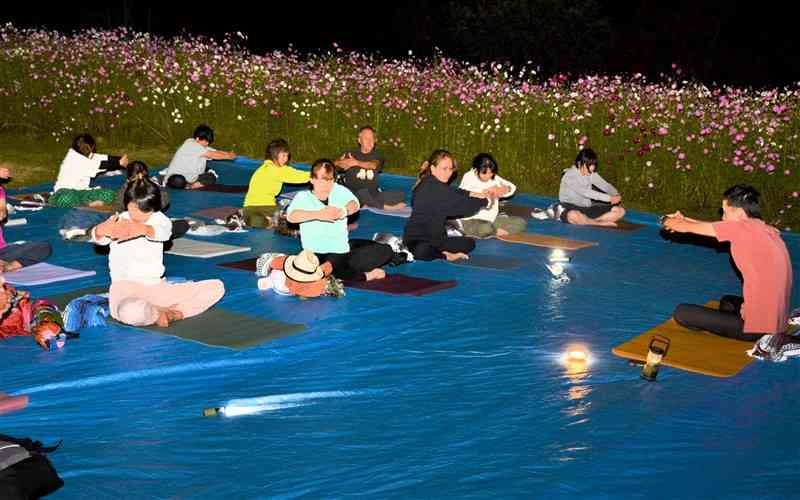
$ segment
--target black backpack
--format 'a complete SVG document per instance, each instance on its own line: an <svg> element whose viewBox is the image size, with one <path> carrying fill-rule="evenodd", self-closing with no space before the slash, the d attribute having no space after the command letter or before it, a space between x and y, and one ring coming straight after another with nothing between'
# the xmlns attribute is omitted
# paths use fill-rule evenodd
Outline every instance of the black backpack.
<svg viewBox="0 0 800 500"><path fill-rule="evenodd" d="M18 439L0 433L0 498L4 500L20 500L37 499L54 492L61 488L64 483L45 454L56 450L61 443L51 447L45 447L41 442L28 439Z"/></svg>

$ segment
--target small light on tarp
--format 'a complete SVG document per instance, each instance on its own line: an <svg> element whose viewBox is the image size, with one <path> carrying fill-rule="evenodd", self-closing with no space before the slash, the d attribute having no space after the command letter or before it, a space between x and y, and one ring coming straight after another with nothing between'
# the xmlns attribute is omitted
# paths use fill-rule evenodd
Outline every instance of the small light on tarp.
<svg viewBox="0 0 800 500"><path fill-rule="evenodd" d="M589 351L582 345L571 345L570 344L561 358L562 363L567 369L567 374L576 374L586 372L591 361Z"/></svg>
<svg viewBox="0 0 800 500"><path fill-rule="evenodd" d="M645 363L641 370L641 378L650 381L655 381L657 377L660 364L663 359L667 354L670 346L670 339L659 335L656 335L651 339L648 350Z"/></svg>
<svg viewBox="0 0 800 500"><path fill-rule="evenodd" d="M550 256L548 260L552 263L566 263L570 261L570 259L565 253L562 249L554 249Z"/></svg>
<svg viewBox="0 0 800 500"><path fill-rule="evenodd" d="M206 417L221 416L225 416L226 411L226 407L211 407L203 409L203 416Z"/></svg>

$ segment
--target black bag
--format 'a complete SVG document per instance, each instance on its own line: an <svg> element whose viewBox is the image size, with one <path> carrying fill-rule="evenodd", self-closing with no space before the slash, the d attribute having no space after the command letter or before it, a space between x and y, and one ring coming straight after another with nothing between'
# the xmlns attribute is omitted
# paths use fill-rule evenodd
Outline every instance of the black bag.
<svg viewBox="0 0 800 500"><path fill-rule="evenodd" d="M28 439L18 439L0 433L0 499L7 500L20 500L37 499L54 492L61 488L64 484L49 460L45 454L56 450L61 442L52 447L45 447L41 442Z"/></svg>

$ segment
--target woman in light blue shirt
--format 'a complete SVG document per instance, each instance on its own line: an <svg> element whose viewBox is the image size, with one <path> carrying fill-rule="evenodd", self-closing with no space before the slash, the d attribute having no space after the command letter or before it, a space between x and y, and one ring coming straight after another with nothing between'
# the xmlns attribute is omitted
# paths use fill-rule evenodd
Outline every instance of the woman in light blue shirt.
<svg viewBox="0 0 800 500"><path fill-rule="evenodd" d="M330 262L333 267L333 275L344 280L359 281L381 279L385 277L385 272L380 268L392 260L395 252L387 245L367 240L348 240L347 217L361 209L358 200L354 194L344 186L335 183L335 166L329 159L319 159L312 165L310 178L311 190L298 192L287 209L287 218L290 223L299 223L302 248L315 253L321 263Z"/></svg>

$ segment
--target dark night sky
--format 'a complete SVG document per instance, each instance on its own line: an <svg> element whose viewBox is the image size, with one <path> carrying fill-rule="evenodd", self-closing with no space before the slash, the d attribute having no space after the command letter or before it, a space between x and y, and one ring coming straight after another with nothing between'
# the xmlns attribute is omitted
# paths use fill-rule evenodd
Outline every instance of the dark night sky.
<svg viewBox="0 0 800 500"><path fill-rule="evenodd" d="M258 4L231 0L206 8L203 3L173 3L136 0L101 2L88 0L81 3L48 4L46 8L19 1L2 9L0 20L24 27L44 27L67 31L89 27L104 28L127 25L139 30L169 36L184 32L217 36L227 32L240 31L247 34L249 48L257 52L284 48L290 43L300 50L327 48L335 41L346 48L381 52L386 55L401 55L412 49L417 55L428 55L435 44L452 57L469 58L470 54L448 37L447 2L416 0L406 2L342 1L319 4L296 1ZM578 74L595 71L656 74L667 69L671 62L678 62L692 75L706 82L721 82L759 86L783 85L800 80L800 38L794 13L769 2L753 2L685 0L659 1L637 0L599 1L599 15L608 19L609 32L597 45L594 62L586 64L569 43L556 44L557 57L544 64L544 72L564 71ZM555 32L580 31L584 20L577 18ZM503 0L473 0L473 4L495 6ZM503 55L503 37L494 37L500 45L492 53ZM570 2L550 2L567 6ZM493 30L503 32L503 25Z"/></svg>

